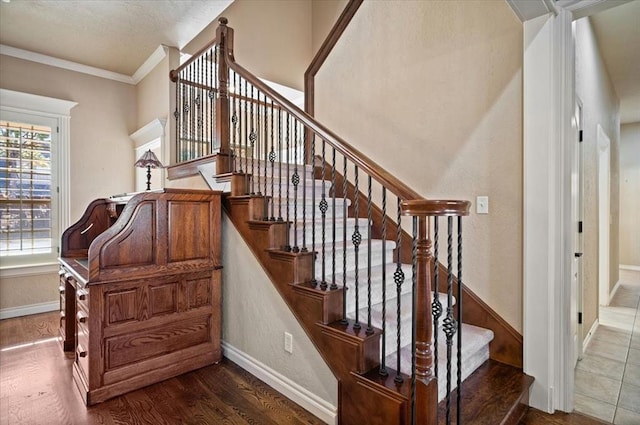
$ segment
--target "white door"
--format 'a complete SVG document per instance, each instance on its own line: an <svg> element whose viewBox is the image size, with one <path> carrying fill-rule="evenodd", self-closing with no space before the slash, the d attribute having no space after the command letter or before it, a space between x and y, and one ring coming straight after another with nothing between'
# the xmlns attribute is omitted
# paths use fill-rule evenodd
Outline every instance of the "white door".
<svg viewBox="0 0 640 425"><path fill-rule="evenodd" d="M582 106L580 101L578 101L575 108L573 128L574 130L574 142L571 185L572 207L572 222L574 227L573 234L573 253L571 289L571 295L572 299L571 308L571 333L573 338L574 350L573 363L574 367L582 355L583 351L582 307L583 297L582 275L583 269L583 210L582 202L583 196L582 180L583 174L582 133Z"/></svg>

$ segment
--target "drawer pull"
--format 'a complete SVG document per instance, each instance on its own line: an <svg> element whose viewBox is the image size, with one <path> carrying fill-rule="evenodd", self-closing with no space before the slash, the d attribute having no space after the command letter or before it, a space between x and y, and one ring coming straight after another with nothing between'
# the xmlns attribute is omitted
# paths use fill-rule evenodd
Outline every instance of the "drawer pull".
<svg viewBox="0 0 640 425"><path fill-rule="evenodd" d="M86 357L87 355L87 351L80 345L78 345L78 356L82 358Z"/></svg>
<svg viewBox="0 0 640 425"><path fill-rule="evenodd" d="M71 279L72 277L73 276L69 273L68 272L64 273L64 279L67 281Z"/></svg>
<svg viewBox="0 0 640 425"><path fill-rule="evenodd" d="M86 290L81 290L77 292L78 298L79 300L84 301L88 298L87 297L88 294Z"/></svg>
<svg viewBox="0 0 640 425"><path fill-rule="evenodd" d="M85 313L81 312L78 312L77 315L77 320L81 323L86 323L88 318L88 317Z"/></svg>
<svg viewBox="0 0 640 425"><path fill-rule="evenodd" d="M61 285L58 289L60 294L63 295L65 294L65 287Z"/></svg>
<svg viewBox="0 0 640 425"><path fill-rule="evenodd" d="M64 311L60 311L60 315L61 319L65 319L65 317L66 315Z"/></svg>
<svg viewBox="0 0 640 425"><path fill-rule="evenodd" d="M64 269L60 269L58 273L60 277L61 276L62 276L66 274L67 273Z"/></svg>
<svg viewBox="0 0 640 425"><path fill-rule="evenodd" d="M81 235L85 234L87 232L93 227L94 223L91 223L89 226L80 232Z"/></svg>

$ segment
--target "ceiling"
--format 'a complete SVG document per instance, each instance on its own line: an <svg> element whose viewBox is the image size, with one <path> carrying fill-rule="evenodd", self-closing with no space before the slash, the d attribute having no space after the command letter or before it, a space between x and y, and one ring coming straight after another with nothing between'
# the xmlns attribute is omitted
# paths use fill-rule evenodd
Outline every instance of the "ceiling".
<svg viewBox="0 0 640 425"><path fill-rule="evenodd" d="M82 64L129 76L133 75L161 44L182 48L218 16L234 0L66 0L62 1L42 0L0 0L0 44ZM600 48L621 103L621 122L640 122L640 49L640 0L584 0L585 4L594 3L598 7L620 5L596 14L592 17ZM583 4L576 0L560 0L570 5ZM534 2L507 0L513 3L529 5Z"/></svg>
<svg viewBox="0 0 640 425"><path fill-rule="evenodd" d="M640 122L640 0L636 0L591 16L592 21L602 56L620 101L620 123Z"/></svg>
<svg viewBox="0 0 640 425"><path fill-rule="evenodd" d="M182 48L210 23L230 4L233 0L111 0L107 1L85 0L66 0L62 1L40 0L3 0L0 4L0 44L50 56L130 76L143 64L160 45Z"/></svg>

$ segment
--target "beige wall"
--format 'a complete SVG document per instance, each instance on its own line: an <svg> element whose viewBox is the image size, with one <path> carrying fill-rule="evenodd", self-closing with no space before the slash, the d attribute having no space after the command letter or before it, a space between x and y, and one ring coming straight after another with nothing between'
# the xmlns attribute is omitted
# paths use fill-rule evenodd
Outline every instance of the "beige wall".
<svg viewBox="0 0 640 425"><path fill-rule="evenodd" d="M312 4L312 53L315 55L325 40L329 32L348 3L348 0L316 0L311 2Z"/></svg>
<svg viewBox="0 0 640 425"><path fill-rule="evenodd" d="M621 265L640 267L640 222L638 218L640 211L640 122L621 124L620 131L620 228L619 253L619 261Z"/></svg>
<svg viewBox="0 0 640 425"><path fill-rule="evenodd" d="M236 61L255 75L261 78L300 90L303 90L303 75L312 58L311 46L312 42L311 7L311 0L236 0L220 15L228 18L229 24L235 31L235 44L234 49ZM214 39L217 26L217 19L182 49L188 53L194 53Z"/></svg>
<svg viewBox="0 0 640 425"><path fill-rule="evenodd" d="M72 223L78 220L89 202L96 198L133 190L134 176L132 143L128 136L136 127L136 99L134 86L2 55L0 59L0 88L73 101L79 103L71 111L71 145L70 218ZM0 308L2 309L57 300L57 273L50 273L45 275L16 278L3 278L0 283Z"/></svg>
<svg viewBox="0 0 640 425"><path fill-rule="evenodd" d="M331 404L337 407L337 381L271 282L226 215L223 215L223 318L223 339L229 344L262 362ZM284 332L290 332L293 337L293 353L289 354L283 350Z"/></svg>
<svg viewBox="0 0 640 425"><path fill-rule="evenodd" d="M595 34L589 18L584 18L575 22L576 54L576 93L583 104L583 171L583 182L584 260L583 297L584 337L598 317L599 298L598 293L598 275L599 271L598 258L598 164L597 125L601 126L610 139L611 177L610 199L611 204L610 245L610 289L618 282L618 266L619 166L619 102L605 66L595 38Z"/></svg>
<svg viewBox="0 0 640 425"><path fill-rule="evenodd" d="M155 119L166 119L171 115L169 111L171 95L175 96L175 92L171 93L171 86L169 78L169 56L166 56L158 65L135 86L136 94L137 129L141 128L150 122Z"/></svg>
<svg viewBox="0 0 640 425"><path fill-rule="evenodd" d="M365 1L316 77L316 115L320 121L424 196L433 199L465 199L474 202L477 195L489 195L490 215L471 214L465 224L465 283L514 327L521 332L522 324L522 26L504 1L468 2L464 1L394 2Z"/></svg>

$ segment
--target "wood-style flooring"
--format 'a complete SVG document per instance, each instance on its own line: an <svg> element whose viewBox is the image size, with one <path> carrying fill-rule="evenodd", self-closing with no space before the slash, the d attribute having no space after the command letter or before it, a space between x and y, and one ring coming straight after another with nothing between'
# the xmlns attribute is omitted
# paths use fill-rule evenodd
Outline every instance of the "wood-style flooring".
<svg viewBox="0 0 640 425"><path fill-rule="evenodd" d="M209 425L215 424L258 425L319 424L323 422L235 364L226 359L218 365L203 368L127 394L88 408L83 403L71 377L72 354L63 354L57 339L58 313L54 312L0 321L0 425L98 425L176 425L180 424ZM562 424L579 425L595 425L605 423L576 414L560 414L549 415L530 408L520 423L526 425ZM494 364L488 371L498 370ZM361 425L366 425L367 421L364 417Z"/></svg>

